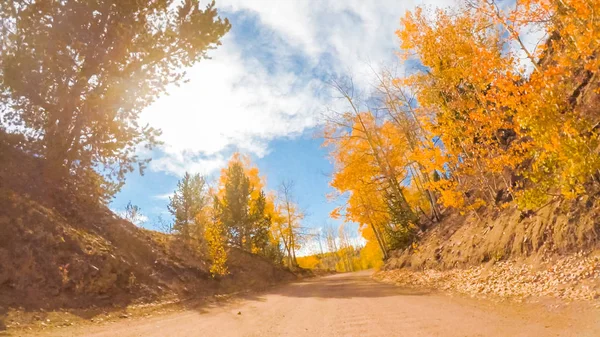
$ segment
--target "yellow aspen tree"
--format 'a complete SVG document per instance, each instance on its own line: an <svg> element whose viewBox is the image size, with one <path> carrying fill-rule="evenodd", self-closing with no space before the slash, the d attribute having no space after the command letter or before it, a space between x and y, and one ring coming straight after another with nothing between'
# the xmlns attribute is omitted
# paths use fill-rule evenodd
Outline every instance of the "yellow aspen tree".
<svg viewBox="0 0 600 337"><path fill-rule="evenodd" d="M505 58L502 52L501 33L487 16L474 11L464 11L460 13L449 13L439 10L432 18L420 8L402 18L402 29L397 32L405 55L416 54L427 70L410 76L402 82L415 87L421 107L417 110L427 122L430 133L440 138L446 154L443 158L445 171L451 171L454 176L452 181L436 185L449 205L464 204L450 199L449 195L460 195L475 188L480 195L472 200L485 200L493 205L496 201L497 191L502 188L512 195L512 185L509 172L520 163L519 148L514 142L520 135L514 120L514 111L498 100L511 97L505 90L505 86L493 86L498 82L515 82L518 78L511 73L512 62L510 58ZM444 193L447 187L458 188L459 192ZM460 179L461 175L470 179Z"/></svg>
<svg viewBox="0 0 600 337"><path fill-rule="evenodd" d="M398 181L406 181L407 175L405 153L407 147L401 133L388 121L377 121L374 115L370 112L361 112L358 117L348 113L345 120L328 121L325 131L325 139L324 146L329 148L335 171L330 184L340 194L348 198L344 207L334 212L333 217L343 212L345 221L370 226L375 235L369 239L375 239L384 257L387 258L387 251L402 240L398 241L398 234L405 235L414 230L414 223L411 218L402 218L393 212L398 205L392 200L395 195L389 184L390 179ZM412 209L406 198L405 193L407 186L397 186L402 193L403 202ZM365 130L372 135L377 135L368 139ZM400 223L397 219L405 220Z"/></svg>
<svg viewBox="0 0 600 337"><path fill-rule="evenodd" d="M426 171L425 166L420 162L418 154L422 148L430 149L435 147L431 139L432 137L425 129L419 120L415 109L416 99L413 94L409 92L409 88L402 87L390 70L385 69L380 76L377 74L379 94L383 97L383 108L389 115L390 121L402 134L408 148L405 152L405 160L411 162L409 168L411 179L422 194L429 200L432 217L438 222L441 218L441 213L438 206L437 196L430 186L432 171Z"/></svg>
<svg viewBox="0 0 600 337"><path fill-rule="evenodd" d="M208 212L211 220L207 222L204 234L207 245L209 256L212 262L211 263L210 271L213 276L220 276L228 274L227 264L226 239L226 235L224 226L221 220L220 211L219 199L214 195L213 203Z"/></svg>
<svg viewBox="0 0 600 337"><path fill-rule="evenodd" d="M445 155L445 169L453 175L449 181L437 181L442 200L449 201L452 194L463 195L473 205L478 198L492 201L502 188L519 202L522 208L534 209L554 197L572 198L585 193L590 181L598 180L600 167L600 119L594 107L598 99L598 70L600 63L600 23L595 16L600 8L598 1L572 0L525 0L503 9L495 0L470 0L460 12L438 11L429 16L420 8L402 18L402 28L397 32L405 56L416 56L428 70L397 80L410 86L417 92L423 118L433 134L441 138ZM536 30L546 36L538 45L527 43L531 30ZM450 202L458 206L464 202Z"/></svg>

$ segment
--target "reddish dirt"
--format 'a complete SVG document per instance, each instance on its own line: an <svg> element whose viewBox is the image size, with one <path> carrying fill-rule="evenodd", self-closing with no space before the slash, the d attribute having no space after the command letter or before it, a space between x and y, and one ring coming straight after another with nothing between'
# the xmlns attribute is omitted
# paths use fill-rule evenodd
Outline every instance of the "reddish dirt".
<svg viewBox="0 0 600 337"><path fill-rule="evenodd" d="M335 275L302 281L278 287L262 294L248 295L223 304L215 304L181 312L141 319L124 319L118 322L104 325L72 327L35 333L36 336L78 336L99 337L118 336L122 337L137 336L328 336L600 336L599 310L585 304L560 304L556 302L541 304L496 303L398 287L373 281L368 272Z"/></svg>

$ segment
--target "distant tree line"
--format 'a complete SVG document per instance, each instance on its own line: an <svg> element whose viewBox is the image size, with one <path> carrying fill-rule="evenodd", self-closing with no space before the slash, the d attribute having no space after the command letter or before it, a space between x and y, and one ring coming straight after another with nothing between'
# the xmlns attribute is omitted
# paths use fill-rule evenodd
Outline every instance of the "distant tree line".
<svg viewBox="0 0 600 337"><path fill-rule="evenodd" d="M227 258L227 247L235 247L251 253L261 255L275 263L284 264L294 269L297 265L295 253L299 247L300 225L303 215L293 200L291 183L282 184L282 194L268 193L264 191L264 180L259 174L258 169L251 164L248 158L234 153L227 167L222 170L216 186L211 188L204 177L198 174L185 173L169 201L168 209L173 219L173 224L169 227L184 243L196 245L200 249L208 252L213 262L211 270L214 274L227 274L226 262Z"/></svg>

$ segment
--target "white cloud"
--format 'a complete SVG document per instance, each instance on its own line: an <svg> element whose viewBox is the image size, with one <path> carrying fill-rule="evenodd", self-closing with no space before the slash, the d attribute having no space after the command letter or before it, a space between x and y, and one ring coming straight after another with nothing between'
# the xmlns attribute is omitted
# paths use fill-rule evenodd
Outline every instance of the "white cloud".
<svg viewBox="0 0 600 337"><path fill-rule="evenodd" d="M149 219L148 217L142 214L141 214L137 216L135 220L134 218L134 224L138 225L139 226L147 222Z"/></svg>
<svg viewBox="0 0 600 337"><path fill-rule="evenodd" d="M142 114L143 121L159 127L163 130L162 140L166 143L161 149L166 155L151 162L151 169L174 173L180 175L187 171L209 174L222 167L226 160L226 154L233 149L252 153L262 157L268 152L268 142L275 138L297 134L317 124L318 109L322 108L323 102L315 101L315 94L320 84L314 79L303 81L289 72L269 74L265 67L252 59L243 59L239 50L230 41L224 41L224 47L214 53L213 59L202 62L189 72L190 82L172 90L169 96L162 98Z"/></svg>
<svg viewBox="0 0 600 337"><path fill-rule="evenodd" d="M209 153L209 151L203 149L201 145L196 149L192 148L183 148L169 143L164 149L165 153L163 156L152 160L150 166L152 170L159 171L169 172L182 177L186 171L206 175L216 171L225 165L226 159L223 155L217 154L206 157L201 156L197 153ZM177 136L171 138L177 142ZM189 135L181 135L186 138Z"/></svg>
<svg viewBox="0 0 600 337"><path fill-rule="evenodd" d="M173 195L173 193L164 193L166 194L162 194L156 195L153 197L154 199L163 200L169 200Z"/></svg>
<svg viewBox="0 0 600 337"><path fill-rule="evenodd" d="M148 222L149 218L145 215L141 213L137 213L139 214L136 214L134 219L130 221L137 226L140 226L147 222ZM128 216L127 217L127 212L123 210L119 210L111 209L113 213L120 217L120 218L125 219L127 220Z"/></svg>
<svg viewBox="0 0 600 337"><path fill-rule="evenodd" d="M395 60L393 50L397 43L394 33L405 10L413 8L415 1L379 0L376 5L362 0L293 1L243 0L221 0L217 4L224 14L231 13L240 18L252 18L259 21L258 31L255 36L234 29L223 39L223 45L211 53L212 60L205 60L188 72L189 82L170 90L170 95L160 99L142 114L142 121L162 129L164 145L161 149L162 154L151 163L151 169L181 175L186 171L210 174L223 166L232 150L240 150L261 157L269 153L269 142L274 139L297 135L320 123L320 113L331 103L321 80L325 73L351 74L358 88L367 89L373 74L370 67ZM442 5L450 2L434 0L429 4ZM298 59L302 60L305 69L298 69ZM266 58L260 53L270 53ZM247 34L242 37L234 34Z"/></svg>

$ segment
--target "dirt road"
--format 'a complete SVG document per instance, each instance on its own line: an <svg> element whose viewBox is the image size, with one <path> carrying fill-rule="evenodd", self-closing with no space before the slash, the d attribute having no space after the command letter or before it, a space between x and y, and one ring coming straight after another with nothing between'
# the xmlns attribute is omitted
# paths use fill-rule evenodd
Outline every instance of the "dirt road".
<svg viewBox="0 0 600 337"><path fill-rule="evenodd" d="M549 305L496 304L488 302L404 289L372 281L366 272L336 275L281 286L262 294L244 297L225 304L156 317L141 319L127 319L107 325L56 331L50 333L45 336L134 337L166 336L403 336L600 336L600 318L598 310L573 305L554 309Z"/></svg>

